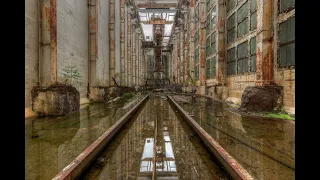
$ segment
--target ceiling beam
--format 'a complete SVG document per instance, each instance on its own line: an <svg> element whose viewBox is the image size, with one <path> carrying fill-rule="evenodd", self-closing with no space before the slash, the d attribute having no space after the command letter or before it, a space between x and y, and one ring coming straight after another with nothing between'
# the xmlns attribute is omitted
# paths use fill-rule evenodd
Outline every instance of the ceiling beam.
<svg viewBox="0 0 320 180"><path fill-rule="evenodd" d="M177 7L177 3L140 3L135 5L137 6L135 7L140 8L173 8Z"/></svg>
<svg viewBox="0 0 320 180"><path fill-rule="evenodd" d="M151 8L153 9L137 9L138 12L145 13L173 13L177 11L176 9L155 9Z"/></svg>

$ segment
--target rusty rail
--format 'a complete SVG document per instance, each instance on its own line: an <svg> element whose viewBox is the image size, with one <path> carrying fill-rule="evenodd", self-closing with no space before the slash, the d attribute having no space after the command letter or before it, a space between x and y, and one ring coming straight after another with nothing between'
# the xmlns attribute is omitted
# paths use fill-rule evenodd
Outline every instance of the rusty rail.
<svg viewBox="0 0 320 180"><path fill-rule="evenodd" d="M233 157L229 155L229 153L225 150L203 129L194 119L189 116L187 112L182 109L173 99L172 97L168 95L169 102L175 106L175 107L182 115L197 134L208 148L214 155L227 172L233 179L240 180L250 180L254 179Z"/></svg>
<svg viewBox="0 0 320 180"><path fill-rule="evenodd" d="M119 131L125 124L134 114L147 99L150 95L148 94L136 105L131 109L123 116L112 126L88 147L77 157L54 177L53 180L66 180L77 179L91 164L94 161L101 151Z"/></svg>

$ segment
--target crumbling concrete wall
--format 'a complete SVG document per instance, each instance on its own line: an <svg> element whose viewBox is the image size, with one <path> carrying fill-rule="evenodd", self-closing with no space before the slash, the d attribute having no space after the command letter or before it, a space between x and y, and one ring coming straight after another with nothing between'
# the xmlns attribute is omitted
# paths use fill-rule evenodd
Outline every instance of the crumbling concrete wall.
<svg viewBox="0 0 320 180"><path fill-rule="evenodd" d="M30 108L31 106L31 89L35 86L37 85L38 77L38 52L39 54L38 47L39 43L38 42L39 38L38 27L38 9L37 0L27 0L29 1L25 1L25 108Z"/></svg>
<svg viewBox="0 0 320 180"><path fill-rule="evenodd" d="M100 79L103 84L101 85L109 85L109 75L108 71L109 65L109 36L108 31L109 25L108 27L109 11L109 0L99 0L97 6L98 4L98 13L97 11L98 17L98 49L97 70L97 74L96 76L99 81Z"/></svg>
<svg viewBox="0 0 320 180"><path fill-rule="evenodd" d="M80 98L85 98L87 93L88 77L88 0L58 0L57 3L57 61L58 77L58 81L63 81L63 77L62 73L64 68L68 65L75 64L79 71L82 75L82 79L83 85L76 87L80 94Z"/></svg>

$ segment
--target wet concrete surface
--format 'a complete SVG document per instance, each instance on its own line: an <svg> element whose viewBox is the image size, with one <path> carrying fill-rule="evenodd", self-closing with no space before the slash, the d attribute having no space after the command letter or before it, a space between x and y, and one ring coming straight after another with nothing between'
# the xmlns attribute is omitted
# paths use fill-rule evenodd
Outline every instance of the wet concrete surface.
<svg viewBox="0 0 320 180"><path fill-rule="evenodd" d="M175 100L183 109L189 113L192 118L198 122L200 126L206 130L229 154L233 157L256 179L272 180L281 179L295 179L295 123L291 121L287 120L259 117L256 116L242 115L230 111L227 104L215 101L209 101L202 97L197 97L196 102L192 102L191 96L174 95L172 96Z"/></svg>
<svg viewBox="0 0 320 180"><path fill-rule="evenodd" d="M135 115L114 138L83 176L82 179L140 179L152 179L152 174L156 169L155 179L186 179L190 180L197 179L229 179L225 172L217 162L215 158L207 150L197 135L190 128L178 113L173 110L165 95L160 93L152 93L147 103Z"/></svg>
<svg viewBox="0 0 320 180"><path fill-rule="evenodd" d="M107 130L128 111L137 103L132 104L130 108L124 109L121 108L137 98L141 100L142 96L136 96L135 98L129 99L121 99L115 102L106 104L102 103L91 104L78 112L66 116L56 117L40 117L31 119L25 126L25 179L52 179L61 170L67 165L102 134Z"/></svg>

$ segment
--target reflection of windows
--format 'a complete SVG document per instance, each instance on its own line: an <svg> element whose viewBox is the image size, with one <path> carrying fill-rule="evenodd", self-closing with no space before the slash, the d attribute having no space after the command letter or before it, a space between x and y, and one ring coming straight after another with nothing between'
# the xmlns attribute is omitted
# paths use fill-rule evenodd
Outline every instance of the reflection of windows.
<svg viewBox="0 0 320 180"><path fill-rule="evenodd" d="M293 7L294 9L295 1L296 0L280 0L280 12L281 12L292 9Z"/></svg>
<svg viewBox="0 0 320 180"><path fill-rule="evenodd" d="M235 68L236 66L235 48L234 46L232 49L231 47L231 49L227 51L227 75L232 75L236 74Z"/></svg>
<svg viewBox="0 0 320 180"><path fill-rule="evenodd" d="M248 72L248 43L246 40L245 42L240 44L240 45L237 46L237 74L241 74L247 72Z"/></svg>
<svg viewBox="0 0 320 180"><path fill-rule="evenodd" d="M234 41L235 39L235 13L227 19L227 43L230 43Z"/></svg>
<svg viewBox="0 0 320 180"><path fill-rule="evenodd" d="M154 149L154 138L146 138L145 142L142 156L141 161L140 168L140 172L148 172L152 171L153 167L153 155Z"/></svg>
<svg viewBox="0 0 320 180"><path fill-rule="evenodd" d="M251 72L255 72L256 70L256 37L252 37L254 38L251 38L250 43L250 70Z"/></svg>
<svg viewBox="0 0 320 180"><path fill-rule="evenodd" d="M237 21L238 25L237 30L237 37L240 37L248 33L248 28L249 30L248 25L249 25L248 18L248 12L249 14L248 7L248 2L244 3L237 11Z"/></svg>
<svg viewBox="0 0 320 180"><path fill-rule="evenodd" d="M295 65L295 17L293 17L280 24L279 29L280 27L280 67L283 67Z"/></svg>

